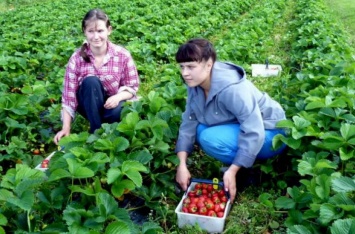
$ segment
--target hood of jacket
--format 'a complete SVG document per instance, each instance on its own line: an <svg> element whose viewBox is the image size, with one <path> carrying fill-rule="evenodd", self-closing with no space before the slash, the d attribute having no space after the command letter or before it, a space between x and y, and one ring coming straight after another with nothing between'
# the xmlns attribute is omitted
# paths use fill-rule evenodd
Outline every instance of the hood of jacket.
<svg viewBox="0 0 355 234"><path fill-rule="evenodd" d="M207 101L207 103L213 99L216 95L226 88L233 84L236 84L242 82L247 79L246 78L246 74L245 70L241 67L231 63L225 62L218 62L218 61L214 63L211 76L211 87Z"/></svg>

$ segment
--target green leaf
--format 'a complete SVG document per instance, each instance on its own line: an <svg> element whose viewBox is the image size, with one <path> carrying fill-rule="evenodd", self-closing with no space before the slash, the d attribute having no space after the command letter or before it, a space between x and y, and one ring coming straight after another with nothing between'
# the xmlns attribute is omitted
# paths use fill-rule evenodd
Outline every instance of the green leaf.
<svg viewBox="0 0 355 234"><path fill-rule="evenodd" d="M355 191L355 184L354 180L348 177L339 177L341 178L336 178L332 180L332 189L337 192L348 192Z"/></svg>
<svg viewBox="0 0 355 234"><path fill-rule="evenodd" d="M355 150L350 150L348 153L344 147L342 147L339 149L339 153L341 160L346 161L351 159L355 157Z"/></svg>
<svg viewBox="0 0 355 234"><path fill-rule="evenodd" d="M10 197L14 197L13 193L5 189L0 189L0 201L7 201Z"/></svg>
<svg viewBox="0 0 355 234"><path fill-rule="evenodd" d="M343 216L343 212L339 212L334 205L325 203L320 206L320 215L319 219L321 223L325 225L329 224L332 220L335 220L340 218Z"/></svg>
<svg viewBox="0 0 355 234"><path fill-rule="evenodd" d="M134 183L130 180L128 179L124 179L120 181L114 181L116 182L112 185L111 190L112 194L116 197L120 197L124 194L125 190L131 191L135 189L136 187Z"/></svg>
<svg viewBox="0 0 355 234"><path fill-rule="evenodd" d="M279 228L280 224L276 221L274 221L274 220L270 222L269 225L272 229L276 229Z"/></svg>
<svg viewBox="0 0 355 234"><path fill-rule="evenodd" d="M149 152L145 150L142 150L137 152L138 151L133 152L128 155L128 159L137 161L143 164L145 164L152 160L153 158L152 154Z"/></svg>
<svg viewBox="0 0 355 234"><path fill-rule="evenodd" d="M163 229L162 227L157 224L159 223L151 222L144 222L142 226L142 234L150 234L163 233Z"/></svg>
<svg viewBox="0 0 355 234"><path fill-rule="evenodd" d="M128 140L126 138L122 137L117 137L113 142L114 147L115 145L115 152L121 152L129 148L130 144Z"/></svg>
<svg viewBox="0 0 355 234"><path fill-rule="evenodd" d="M287 230L287 234L312 234L312 232L308 230L305 226L301 225L295 225L291 227Z"/></svg>
<svg viewBox="0 0 355 234"><path fill-rule="evenodd" d="M21 164L16 164L16 175L15 179L17 183L18 182L22 180L30 178L35 179L43 179L45 178L45 174L41 171L36 169L29 168L27 165Z"/></svg>
<svg viewBox="0 0 355 234"><path fill-rule="evenodd" d="M340 129L341 135L343 138L347 140L355 136L355 125L346 124L342 124Z"/></svg>
<svg viewBox="0 0 355 234"><path fill-rule="evenodd" d="M318 185L315 188L316 193L318 197L324 200L328 200L330 192L330 185L331 177L327 175L323 174L321 175L316 177L316 181Z"/></svg>
<svg viewBox="0 0 355 234"><path fill-rule="evenodd" d="M71 178L71 174L67 171L63 169L59 168L60 169L54 169L56 170L52 171L48 179L49 182L59 180L65 178Z"/></svg>
<svg viewBox="0 0 355 234"><path fill-rule="evenodd" d="M122 221L118 221L120 220L112 222L106 227L105 234L125 234L130 233L130 230L128 224Z"/></svg>
<svg viewBox="0 0 355 234"><path fill-rule="evenodd" d="M292 128L294 127L294 123L290 120L282 120L278 122L277 125L278 128Z"/></svg>
<svg viewBox="0 0 355 234"><path fill-rule="evenodd" d="M6 117L5 121L4 121L7 127L10 128L17 128L22 129L26 128L26 125L25 124L21 124L17 121L8 117Z"/></svg>
<svg viewBox="0 0 355 234"><path fill-rule="evenodd" d="M84 158L82 159L91 158L91 153L92 155L91 151L85 148L81 147L74 147L69 150L69 151L78 158Z"/></svg>
<svg viewBox="0 0 355 234"><path fill-rule="evenodd" d="M147 120L142 120L138 122L135 127L135 130L149 129L150 127L150 122Z"/></svg>
<svg viewBox="0 0 355 234"><path fill-rule="evenodd" d="M329 201L330 203L344 210L345 211L351 212L355 211L355 204L353 200L349 197L348 198L348 193L338 193L329 199Z"/></svg>
<svg viewBox="0 0 355 234"><path fill-rule="evenodd" d="M282 135L283 136L280 136L281 141L285 143L287 145L293 149L295 149L295 150L300 148L302 141L301 139L295 139L291 137L286 137Z"/></svg>
<svg viewBox="0 0 355 234"><path fill-rule="evenodd" d="M311 125L311 122L303 118L298 116L295 116L292 118L295 124L296 129L298 129L298 130L306 128Z"/></svg>
<svg viewBox="0 0 355 234"><path fill-rule="evenodd" d="M7 216L4 216L1 212L0 215L0 226L5 226L6 225L8 221L6 217Z"/></svg>
<svg viewBox="0 0 355 234"><path fill-rule="evenodd" d="M308 175L312 175L314 174L313 170L313 166L308 162L303 160L298 164L298 173L303 176Z"/></svg>
<svg viewBox="0 0 355 234"><path fill-rule="evenodd" d="M165 142L160 140L161 141L156 142L154 146L152 148L155 150L157 150L164 153L169 153L170 148L169 144Z"/></svg>
<svg viewBox="0 0 355 234"><path fill-rule="evenodd" d="M126 160L128 161L124 161L122 165L122 172L124 173L130 170L133 170L146 172L147 170L147 169L144 165L137 161Z"/></svg>
<svg viewBox="0 0 355 234"><path fill-rule="evenodd" d="M164 130L168 128L169 128L169 126L166 121L163 120L158 118L154 118L152 124L152 131L154 135L157 139L162 140L164 135Z"/></svg>
<svg viewBox="0 0 355 234"><path fill-rule="evenodd" d="M78 193L82 193L88 196L94 196L95 194L94 190L92 188L86 187L88 188L83 188L78 185L72 185L74 186L69 186L69 188L73 194L74 193L76 192Z"/></svg>
<svg viewBox="0 0 355 234"><path fill-rule="evenodd" d="M314 167L316 168L314 169L320 170L326 168L336 169L337 167L336 163L330 161L325 159L321 159L317 161Z"/></svg>
<svg viewBox="0 0 355 234"><path fill-rule="evenodd" d="M114 148L113 145L112 141L111 141L107 139L98 139L94 144L94 148L98 150L103 150L101 151L108 150L112 150Z"/></svg>
<svg viewBox="0 0 355 234"><path fill-rule="evenodd" d="M322 108L319 112L320 114L336 119L337 117L337 115L333 108L327 107L326 108Z"/></svg>
<svg viewBox="0 0 355 234"><path fill-rule="evenodd" d="M118 168L110 168L107 173L107 182L108 184L112 184L114 182L123 175L122 174L122 173L120 169Z"/></svg>
<svg viewBox="0 0 355 234"><path fill-rule="evenodd" d="M138 113L134 112L130 112L132 113L127 114L127 116L118 124L117 129L119 131L126 134L130 137L133 137L135 133L135 128L138 122L139 122L139 118Z"/></svg>
<svg viewBox="0 0 355 234"><path fill-rule="evenodd" d="M271 208L273 207L273 203L268 199L272 197L270 194L266 193L262 193L258 198L261 204L265 205L267 207Z"/></svg>
<svg viewBox="0 0 355 234"><path fill-rule="evenodd" d="M114 198L109 194L107 193L99 193L97 196L97 206L98 206L100 210L100 214L107 218L110 215L114 214L115 210L116 210L118 205Z"/></svg>
<svg viewBox="0 0 355 234"><path fill-rule="evenodd" d="M142 185L142 177L140 173L137 170L131 169L127 171L126 170L125 175L135 183L137 187L141 187Z"/></svg>
<svg viewBox="0 0 355 234"><path fill-rule="evenodd" d="M292 199L284 196L277 198L275 202L275 207L279 209L294 209L296 204Z"/></svg>
<svg viewBox="0 0 355 234"><path fill-rule="evenodd" d="M21 197L10 197L8 200L8 202L18 207L23 210L28 211L30 211L32 207L34 204L34 195L32 191L24 191Z"/></svg>
<svg viewBox="0 0 355 234"><path fill-rule="evenodd" d="M351 234L355 233L355 218L350 218L346 219L341 219L334 221L334 222L330 228L331 232L331 234Z"/></svg>
<svg viewBox="0 0 355 234"><path fill-rule="evenodd" d="M309 110L318 109L324 107L325 107L325 103L324 103L320 101L313 101L309 103L308 103L305 108L305 110Z"/></svg>
<svg viewBox="0 0 355 234"><path fill-rule="evenodd" d="M68 168L70 173L73 178L88 178L93 177L95 173L90 169L86 167L81 166L75 159L70 158L66 158L66 160L68 164Z"/></svg>

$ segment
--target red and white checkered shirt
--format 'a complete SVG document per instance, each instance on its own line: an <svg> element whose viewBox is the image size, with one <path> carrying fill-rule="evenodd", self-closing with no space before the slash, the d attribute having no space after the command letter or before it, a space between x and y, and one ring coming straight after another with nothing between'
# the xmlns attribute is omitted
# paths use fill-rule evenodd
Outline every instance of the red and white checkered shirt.
<svg viewBox="0 0 355 234"><path fill-rule="evenodd" d="M135 96L131 99L136 99L136 95L139 85L139 76L134 62L129 51L118 45L108 42L107 53L103 61L103 65L98 70L94 65L94 57L88 45L86 52L90 58L90 62L86 62L80 55L80 49L74 52L67 65L64 82L64 87L62 97L62 107L74 118L78 103L76 97L76 93L83 80L84 79L89 76L97 76L100 80L108 96L114 95L123 91L128 91Z"/></svg>

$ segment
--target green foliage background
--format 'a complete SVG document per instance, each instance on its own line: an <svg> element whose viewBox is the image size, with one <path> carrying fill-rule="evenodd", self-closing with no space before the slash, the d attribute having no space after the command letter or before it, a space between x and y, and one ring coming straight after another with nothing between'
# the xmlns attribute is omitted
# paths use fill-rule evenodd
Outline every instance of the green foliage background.
<svg viewBox="0 0 355 234"><path fill-rule="evenodd" d="M267 79L250 77L256 84L280 102L287 112L288 120L279 124L290 132L287 137L278 136L274 141L275 146L285 142L290 148L285 155L263 162L257 162L254 167L261 169L263 182L260 187L241 192L226 221L225 233L355 233L354 206L354 147L355 143L354 88L355 62L348 35L338 25L323 0L300 0L184 1L170 0L128 1L124 0L64 1L4 1L8 9L1 11L0 26L0 156L1 175L0 192L0 233L17 232L61 232L121 233L203 233L198 227L179 229L173 216L175 207L181 196L174 191L174 168L177 163L173 149L181 114L185 103L185 91L174 58L177 47L188 39L196 37L208 38L214 43L220 59L240 64L250 73L250 64L268 61L283 66L282 76ZM105 125L93 135L87 133L87 122L80 117L75 120L72 135L61 142L65 150L54 155L46 173L33 169L42 159L56 148L52 142L53 135L60 127L60 99L65 65L73 52L84 40L80 27L82 18L89 8L103 8L109 16L114 28L111 40L124 46L131 52L136 62L142 82L140 101L127 104L123 112L123 120L120 124ZM220 164L212 161L196 148L196 152L190 157L189 165L194 176L207 178L218 177ZM132 199L140 198L145 200L144 206L153 211L142 226L135 225L130 216L131 209L123 205L124 197ZM38 147L43 154L34 156L31 152Z"/></svg>

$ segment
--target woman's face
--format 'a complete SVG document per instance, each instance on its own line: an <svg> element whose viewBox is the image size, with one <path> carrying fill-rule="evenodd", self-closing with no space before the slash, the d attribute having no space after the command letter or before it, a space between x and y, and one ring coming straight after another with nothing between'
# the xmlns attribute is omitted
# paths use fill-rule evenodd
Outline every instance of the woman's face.
<svg viewBox="0 0 355 234"><path fill-rule="evenodd" d="M203 88L207 88L209 87L204 87L205 85L210 83L210 79L211 71L213 63L211 59L210 59L206 61L196 62L197 61L191 62L186 62L180 63L180 70L183 78L186 84L190 87L202 86Z"/></svg>
<svg viewBox="0 0 355 234"><path fill-rule="evenodd" d="M107 28L106 26L106 22L102 20L93 20L88 22L84 31L84 33L86 37L87 42L89 43L91 48L100 48L107 45L106 44L108 39L108 37L111 33L112 30L111 27Z"/></svg>

